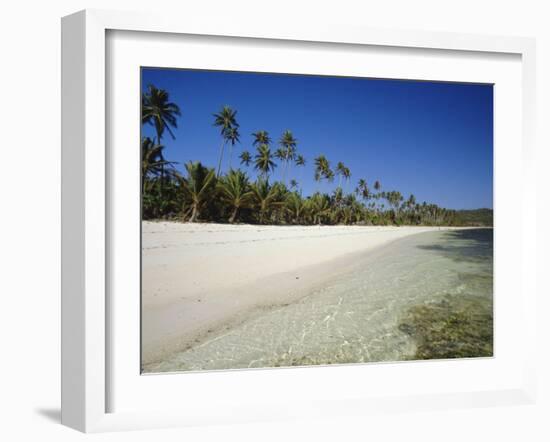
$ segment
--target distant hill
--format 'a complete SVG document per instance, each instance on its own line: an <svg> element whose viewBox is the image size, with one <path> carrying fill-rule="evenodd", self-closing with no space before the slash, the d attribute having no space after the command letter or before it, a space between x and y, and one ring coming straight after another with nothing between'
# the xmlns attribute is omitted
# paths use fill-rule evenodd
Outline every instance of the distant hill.
<svg viewBox="0 0 550 442"><path fill-rule="evenodd" d="M460 224L476 226L493 226L493 209L481 208L483 209L465 210L457 210L456 213Z"/></svg>

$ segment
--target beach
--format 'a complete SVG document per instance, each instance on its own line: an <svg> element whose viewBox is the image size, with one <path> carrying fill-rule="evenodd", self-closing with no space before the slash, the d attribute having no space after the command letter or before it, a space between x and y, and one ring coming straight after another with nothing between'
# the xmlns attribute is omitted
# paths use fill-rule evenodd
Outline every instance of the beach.
<svg viewBox="0 0 550 442"><path fill-rule="evenodd" d="M142 223L142 366L145 371L157 371L160 364L177 354L194 349L254 319L297 302L341 275L354 270L369 255L405 238L420 234L455 230L449 227L337 226L273 226L152 222Z"/></svg>

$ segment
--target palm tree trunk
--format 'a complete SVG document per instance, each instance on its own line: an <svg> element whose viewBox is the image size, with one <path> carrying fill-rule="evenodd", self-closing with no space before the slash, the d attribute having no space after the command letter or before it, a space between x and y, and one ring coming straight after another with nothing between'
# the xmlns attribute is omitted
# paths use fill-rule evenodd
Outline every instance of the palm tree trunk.
<svg viewBox="0 0 550 442"><path fill-rule="evenodd" d="M163 189L163 188L165 176L165 170L164 157L161 149L160 151L160 159L162 163L161 166L161 174L160 189L162 193ZM157 131L157 143L160 147L161 141L161 133Z"/></svg>
<svg viewBox="0 0 550 442"><path fill-rule="evenodd" d="M287 173L286 171L287 177L285 178L289 179L290 177L290 170L291 166L290 159L288 159L287 162ZM286 186L286 182L285 180L285 184Z"/></svg>
<svg viewBox="0 0 550 442"><path fill-rule="evenodd" d="M220 149L220 153L218 165L217 174L217 178L219 178L220 174L222 161L223 159L223 155L225 143L225 137L224 139L223 137L222 142Z"/></svg>
<svg viewBox="0 0 550 442"><path fill-rule="evenodd" d="M196 203L193 207L191 217L189 221L190 222L192 223L195 222L198 216L199 212L197 208L197 207Z"/></svg>
<svg viewBox="0 0 550 442"><path fill-rule="evenodd" d="M235 220L237 215L238 209L238 207L235 207L233 210L233 211L230 218L229 219L229 223L234 223Z"/></svg>

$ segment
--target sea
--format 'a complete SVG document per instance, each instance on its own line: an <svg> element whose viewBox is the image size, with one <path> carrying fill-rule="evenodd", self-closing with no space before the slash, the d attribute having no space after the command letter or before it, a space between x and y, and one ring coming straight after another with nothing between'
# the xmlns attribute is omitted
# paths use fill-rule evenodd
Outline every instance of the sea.
<svg viewBox="0 0 550 442"><path fill-rule="evenodd" d="M403 331L399 325L408 311L416 306L433 303L450 297L458 299L474 296L489 300L492 309L493 291L493 228L436 231L415 234L395 241L359 256L350 270L340 274L293 303L257 313L236 326L213 335L199 345L175 354L156 365L152 372L169 372L284 367L399 361L414 359L417 343L414 336Z"/></svg>

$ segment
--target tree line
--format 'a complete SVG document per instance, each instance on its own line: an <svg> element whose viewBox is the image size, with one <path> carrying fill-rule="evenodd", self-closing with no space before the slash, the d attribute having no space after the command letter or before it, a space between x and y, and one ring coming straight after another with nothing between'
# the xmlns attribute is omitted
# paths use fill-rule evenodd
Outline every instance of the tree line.
<svg viewBox="0 0 550 442"><path fill-rule="evenodd" d="M313 176L317 189L311 196L303 196L300 176L307 171L308 160L298 152L298 141L290 130L285 130L275 142L264 129L251 134L251 151L243 150L237 159L233 158L235 146L241 142L240 126L237 120L237 111L226 105L213 115L213 127L219 131L220 141L217 165L212 168L197 161L190 161L184 165L184 174L177 170L174 162L166 159L163 138L166 134L175 139L174 131L182 111L178 105L170 101L169 93L150 84L142 94L142 124L154 127L155 137L141 137L141 159L142 219L172 219L187 222L240 222L262 224L298 224L305 225L320 224L413 225L463 225L464 221L457 212L424 202L419 203L412 194L407 198L399 191L382 189L381 181L375 180L371 188L363 177L350 189L352 171L340 160L334 166L325 155L319 155L312 160ZM334 183L335 179L338 183L330 193L318 191L321 182ZM223 170L224 158L227 154L227 170ZM256 171L257 178L252 180L250 170ZM279 178L274 178L278 168Z"/></svg>

